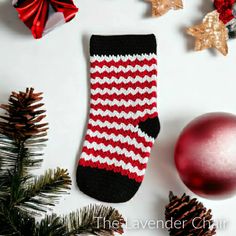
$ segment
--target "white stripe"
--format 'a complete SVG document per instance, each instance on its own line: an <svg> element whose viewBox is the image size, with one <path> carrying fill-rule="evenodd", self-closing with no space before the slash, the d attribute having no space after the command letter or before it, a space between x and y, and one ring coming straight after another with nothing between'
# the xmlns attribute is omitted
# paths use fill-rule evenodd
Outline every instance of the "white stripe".
<svg viewBox="0 0 236 236"><path fill-rule="evenodd" d="M139 136L145 139L146 142L149 142L154 143L154 138L153 138L149 136L143 132L142 132L138 126L135 126L131 124L125 125L127 124L122 123L118 124L117 122L113 122L111 123L108 121L103 122L99 120L93 121L95 120L90 119L89 122L89 124L93 124L91 125L96 126L102 127L100 128L106 127L110 129L114 129L113 128L117 130L131 131L131 133L138 133ZM143 145L143 143L133 143L133 146L134 144L136 148L140 148L143 150L145 150L146 146ZM125 137L122 137L122 139L125 139Z"/></svg>
<svg viewBox="0 0 236 236"><path fill-rule="evenodd" d="M126 78L124 77L114 77L114 76L110 78L106 77L101 77L103 78L97 77L95 78L90 80L92 85L97 83L102 84L108 83L107 84L115 83L118 84L125 83L123 84L132 83L134 84L138 82L142 83L147 81L148 82L156 81L157 79L157 75L153 75L150 77L146 75L146 76L143 77L137 76L135 78L130 76Z"/></svg>
<svg viewBox="0 0 236 236"><path fill-rule="evenodd" d="M96 99L97 100L91 99L91 104L95 105L100 104L105 106L106 105L112 106L116 105L120 107L121 106L130 107L134 107L138 105L142 106L145 105L150 105L156 102L156 97L151 97L153 98L149 99L146 98L142 100L141 99L131 100L125 100L123 99L119 100L115 99L111 100L107 99L104 100L100 98Z"/></svg>
<svg viewBox="0 0 236 236"><path fill-rule="evenodd" d="M129 118L136 119L140 117L142 117L146 115L151 115L157 112L157 108L155 107L154 106L151 110L149 109L145 109L142 111L133 112L129 112L127 113L123 111L121 112L115 111L117 110L112 111L108 110L104 111L100 109L95 110L94 108L90 109L90 113L94 115L95 116L100 115L104 117L108 116L111 117L115 117L129 119Z"/></svg>
<svg viewBox="0 0 236 236"><path fill-rule="evenodd" d="M127 170L131 173L135 173L139 176L143 176L145 174L145 170L144 168L141 172L138 167L133 167L130 163L126 164L123 160L117 161L115 158L111 159L107 157L103 158L100 156L95 157L92 155L87 155L84 151L81 156L81 159L83 159L87 161L98 162L102 164L105 163L109 165L115 165L117 167L122 167L123 170Z"/></svg>
<svg viewBox="0 0 236 236"><path fill-rule="evenodd" d="M108 134L105 132L99 133L101 132L97 131L94 132L90 130L88 130L87 133L90 137L96 137L100 139L105 138L107 140L111 140L115 142L121 141L119 142L124 143L128 143L129 145L133 145L135 148L140 149L144 152L149 152L151 151L151 147L147 146L147 147L142 144L143 143L138 143L136 139L129 136L124 136L120 134L118 135L112 134ZM153 144L153 141L149 141L152 142Z"/></svg>
<svg viewBox="0 0 236 236"><path fill-rule="evenodd" d="M133 73L138 71L141 72L148 71L148 72L152 71L156 69L157 71L157 66L156 64L152 64L151 66L146 65L142 66L137 65L135 66L127 65L129 66L121 66L117 67L113 66L110 67L106 66L101 67L95 66L97 67L91 67L90 72L92 74L98 72L98 73L109 72L107 73L113 72L117 73L124 72L124 73L129 72L133 72Z"/></svg>
<svg viewBox="0 0 236 236"><path fill-rule="evenodd" d="M125 148L121 149L123 148L117 147L119 146L114 147L111 145L106 146L103 144L99 144L95 142L90 143L90 142L86 140L84 143L84 147L87 147L89 149L94 149L96 151L100 150L104 152L106 152L108 151L113 154L116 153L120 155L124 155L128 158L131 158L133 161L137 161L142 164L146 164L147 163L149 158L147 157L144 158L139 155L141 154L137 154L132 151L129 151Z"/></svg>
<svg viewBox="0 0 236 236"><path fill-rule="evenodd" d="M144 54L126 55L127 56L122 55L114 56L115 55L103 56L97 56L99 55L92 56L90 57L90 61L93 62L97 61L100 62L105 61L107 62L114 61L116 62L121 61L125 62L129 60L133 61L137 60L142 61L146 59L146 60L150 60L154 58L155 60L157 57L158 56L154 53L149 53L151 54Z"/></svg>
<svg viewBox="0 0 236 236"><path fill-rule="evenodd" d="M152 86L150 89L150 87L146 87L142 89L143 88L137 87L135 89L131 88L125 89L127 88L124 88L118 89L114 87L115 88L110 89L106 88L102 89L98 88L94 89L91 89L91 94L93 95L100 94L102 95L107 94L111 95L113 94L120 95L122 94L127 95L131 94L134 95L138 93L140 94L144 94L146 93L151 94L152 92L156 92L157 88L156 86Z"/></svg>

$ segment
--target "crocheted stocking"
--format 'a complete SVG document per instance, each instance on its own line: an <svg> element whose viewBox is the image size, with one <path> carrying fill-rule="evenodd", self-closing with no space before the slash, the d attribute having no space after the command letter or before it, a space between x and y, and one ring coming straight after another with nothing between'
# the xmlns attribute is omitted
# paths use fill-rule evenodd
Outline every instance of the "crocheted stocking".
<svg viewBox="0 0 236 236"><path fill-rule="evenodd" d="M125 202L132 198L137 191L144 177L145 171L152 147L160 129L156 103L157 77L156 40L154 35L126 35L122 36L92 36L90 43L91 65L91 94L90 111L87 131L82 151L77 170L77 183L81 191L92 197L104 202Z"/></svg>

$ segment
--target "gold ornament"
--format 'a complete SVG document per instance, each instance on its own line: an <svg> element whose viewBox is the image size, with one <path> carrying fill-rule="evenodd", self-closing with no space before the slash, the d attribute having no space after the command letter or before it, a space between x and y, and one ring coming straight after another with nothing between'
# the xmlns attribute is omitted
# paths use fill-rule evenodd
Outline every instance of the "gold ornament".
<svg viewBox="0 0 236 236"><path fill-rule="evenodd" d="M224 55L226 56L228 53L228 47L227 43L228 37L228 31L225 25L219 18L219 14L216 10L212 12L207 14L203 20L202 24L201 24L187 28L187 33L192 36L196 38L195 46L195 50L198 51L209 48L215 48Z"/></svg>
<svg viewBox="0 0 236 236"><path fill-rule="evenodd" d="M183 4L182 0L149 0L152 4L152 16L159 17L163 15L169 11L170 10L176 10L183 9Z"/></svg>

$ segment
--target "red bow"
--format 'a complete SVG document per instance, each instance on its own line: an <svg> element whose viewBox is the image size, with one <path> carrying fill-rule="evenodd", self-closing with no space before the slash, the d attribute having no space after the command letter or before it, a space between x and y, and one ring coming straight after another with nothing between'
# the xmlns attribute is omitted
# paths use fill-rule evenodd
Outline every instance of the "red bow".
<svg viewBox="0 0 236 236"><path fill-rule="evenodd" d="M223 21L224 24L226 24L234 18L235 18L233 14L233 7L235 3L235 0L214 0L214 5L216 9L220 15L220 20Z"/></svg>
<svg viewBox="0 0 236 236"><path fill-rule="evenodd" d="M67 22L73 19L78 11L78 8L73 4L73 0L18 0L18 1L15 5L16 10L19 14L19 18L25 23L28 28L30 28L33 35L36 39L41 38L45 29L46 23L47 23L50 9L50 5L54 11L58 13L62 13L62 18L64 22Z"/></svg>

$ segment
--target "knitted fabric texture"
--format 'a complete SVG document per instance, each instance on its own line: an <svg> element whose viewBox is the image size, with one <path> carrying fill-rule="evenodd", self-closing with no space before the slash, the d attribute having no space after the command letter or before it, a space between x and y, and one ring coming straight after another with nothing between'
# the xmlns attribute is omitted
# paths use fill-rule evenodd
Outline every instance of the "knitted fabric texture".
<svg viewBox="0 0 236 236"><path fill-rule="evenodd" d="M91 88L90 111L87 131L82 151L77 170L77 184L81 191L88 195L101 201L110 202L125 202L132 198L137 191L143 179L153 144L159 132L160 128L157 109L157 73L156 40L154 35L125 35L123 36L92 36L90 41L91 67Z"/></svg>

